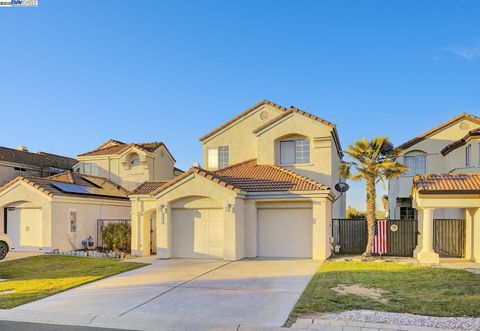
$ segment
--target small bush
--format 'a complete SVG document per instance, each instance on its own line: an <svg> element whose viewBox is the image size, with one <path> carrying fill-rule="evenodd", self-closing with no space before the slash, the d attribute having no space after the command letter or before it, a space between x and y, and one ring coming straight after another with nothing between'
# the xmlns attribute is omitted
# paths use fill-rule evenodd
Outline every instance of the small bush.
<svg viewBox="0 0 480 331"><path fill-rule="evenodd" d="M116 252L121 251L130 253L131 247L131 228L129 224L117 223L112 223L105 226L102 231L102 236L104 245L107 250Z"/></svg>

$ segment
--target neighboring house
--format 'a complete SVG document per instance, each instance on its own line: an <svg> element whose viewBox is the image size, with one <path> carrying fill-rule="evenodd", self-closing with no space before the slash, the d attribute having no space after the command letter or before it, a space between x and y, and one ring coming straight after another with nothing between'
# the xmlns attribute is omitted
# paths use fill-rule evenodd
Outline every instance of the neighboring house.
<svg viewBox="0 0 480 331"><path fill-rule="evenodd" d="M75 166L75 171L84 174L105 177L131 191L136 188L145 181L154 180L169 180L182 173L182 171L174 167L175 160L163 142L158 142L133 144L128 144L115 140L111 139L92 151L78 155L78 159L79 163Z"/></svg>
<svg viewBox="0 0 480 331"><path fill-rule="evenodd" d="M129 191L104 178L68 172L44 178L34 177L17 177L0 188L0 232L7 233L13 242L13 251L39 251L48 252L54 249L69 250L82 248L81 242L90 236L96 241L97 219L130 219L130 202L128 198Z"/></svg>
<svg viewBox="0 0 480 331"><path fill-rule="evenodd" d="M394 219L417 219L417 212L412 203L411 192L414 176L424 174L457 173L467 173L480 171L480 131L480 118L469 114L461 114L411 140L399 146L403 152L398 161L406 165L410 168L404 175L389 182L388 196L389 206L389 218ZM459 218L464 217L464 209L436 209L434 218Z"/></svg>
<svg viewBox="0 0 480 331"><path fill-rule="evenodd" d="M345 195L334 201L336 194L331 188L340 181L337 171L343 157L335 125L296 108L285 108L263 100L201 138L203 149L203 168L196 166L171 181L147 181L130 194L132 204L132 252L137 255L148 255L152 252L163 258L179 257L188 258L215 258L229 260L236 260L246 257L290 257L324 259L331 255L331 217L345 217Z"/></svg>
<svg viewBox="0 0 480 331"><path fill-rule="evenodd" d="M0 186L1 186L18 176L31 176L44 177L49 176L66 171L71 171L78 161L75 159L43 152L33 153L29 152L27 148L23 146L19 146L17 149L13 149L5 147L0 147Z"/></svg>
<svg viewBox="0 0 480 331"><path fill-rule="evenodd" d="M462 114L399 146L403 151L399 161L411 168L405 175L389 182L390 218L418 219L418 244L413 255L422 263L438 264L441 257L455 257L480 262L480 118L467 114Z"/></svg>

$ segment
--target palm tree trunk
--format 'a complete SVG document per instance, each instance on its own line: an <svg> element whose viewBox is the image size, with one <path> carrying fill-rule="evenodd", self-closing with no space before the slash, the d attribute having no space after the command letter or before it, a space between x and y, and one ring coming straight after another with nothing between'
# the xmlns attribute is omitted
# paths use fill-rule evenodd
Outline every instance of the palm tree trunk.
<svg viewBox="0 0 480 331"><path fill-rule="evenodd" d="M375 177L367 177L366 183L367 193L367 209L366 213L367 221L368 237L366 249L363 255L366 256L372 256L372 245L374 238L374 224L376 216L376 196Z"/></svg>

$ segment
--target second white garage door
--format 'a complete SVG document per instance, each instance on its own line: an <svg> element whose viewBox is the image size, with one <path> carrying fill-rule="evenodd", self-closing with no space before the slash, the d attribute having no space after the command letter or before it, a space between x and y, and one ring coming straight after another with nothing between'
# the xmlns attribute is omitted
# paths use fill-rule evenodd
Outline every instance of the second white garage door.
<svg viewBox="0 0 480 331"><path fill-rule="evenodd" d="M218 258L222 259L224 255L224 238L223 209L193 209L179 208L173 209L173 253L174 257L183 258Z"/></svg>
<svg viewBox="0 0 480 331"><path fill-rule="evenodd" d="M258 209L258 257L279 257L308 258L312 258L312 238L313 220L311 208L279 208L275 209Z"/></svg>

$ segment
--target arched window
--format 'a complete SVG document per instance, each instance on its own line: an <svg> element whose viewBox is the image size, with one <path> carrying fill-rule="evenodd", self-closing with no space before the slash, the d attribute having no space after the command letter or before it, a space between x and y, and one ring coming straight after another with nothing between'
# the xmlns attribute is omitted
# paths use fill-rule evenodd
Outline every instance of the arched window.
<svg viewBox="0 0 480 331"><path fill-rule="evenodd" d="M132 154L131 154L129 163L131 167L135 166L139 164L140 164L140 159L138 154L134 153Z"/></svg>

